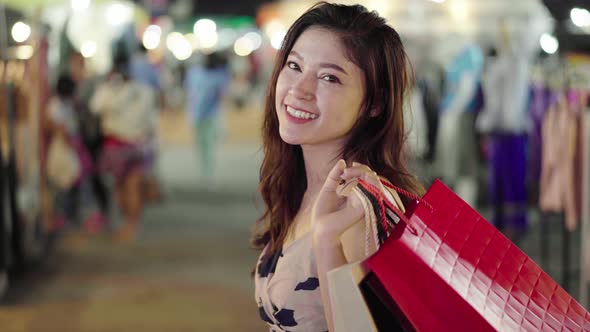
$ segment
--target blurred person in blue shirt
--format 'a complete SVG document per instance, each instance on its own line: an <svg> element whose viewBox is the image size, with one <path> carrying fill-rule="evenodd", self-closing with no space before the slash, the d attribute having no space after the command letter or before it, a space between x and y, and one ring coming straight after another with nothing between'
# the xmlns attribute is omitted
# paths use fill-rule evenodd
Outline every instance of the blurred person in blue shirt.
<svg viewBox="0 0 590 332"><path fill-rule="evenodd" d="M215 166L215 152L218 139L221 137L219 120L220 114L220 104L223 96L230 82L231 76L228 64L227 59L222 53L213 53L206 56L203 64L195 64L188 69L185 79L185 87L187 94L187 103L188 111L195 125L196 137L201 169L201 176L209 185L213 179L213 174Z"/></svg>

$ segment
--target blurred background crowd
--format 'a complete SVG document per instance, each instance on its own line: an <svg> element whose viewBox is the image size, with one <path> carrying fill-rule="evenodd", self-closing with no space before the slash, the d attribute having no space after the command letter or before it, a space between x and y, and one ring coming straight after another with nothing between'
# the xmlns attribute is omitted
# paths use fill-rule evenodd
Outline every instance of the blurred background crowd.
<svg viewBox="0 0 590 332"><path fill-rule="evenodd" d="M276 53L290 24L315 2L310 0L250 1L143 0L1 0L0 13L0 331L105 331L132 330L263 331L254 302L250 273L258 253L248 248L249 231L263 209L256 190L261 155L259 133L267 85ZM377 11L401 34L416 76L405 106L410 154L416 173L426 187L438 177L514 242L587 308L590 274L590 196L590 3L585 0L350 0Z"/></svg>

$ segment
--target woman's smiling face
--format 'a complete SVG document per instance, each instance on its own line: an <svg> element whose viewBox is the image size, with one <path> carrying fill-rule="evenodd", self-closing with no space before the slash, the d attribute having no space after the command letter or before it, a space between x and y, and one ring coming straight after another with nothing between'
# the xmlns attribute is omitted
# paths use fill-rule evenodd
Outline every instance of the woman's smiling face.
<svg viewBox="0 0 590 332"><path fill-rule="evenodd" d="M342 146L345 142L349 132L358 118L365 92L363 74L361 68L346 58L346 51L336 33L317 27L310 27L301 34L295 43L289 54L285 65L280 72L276 86L276 97L275 104L280 127L280 136L286 143L296 145L307 145L336 144Z"/></svg>

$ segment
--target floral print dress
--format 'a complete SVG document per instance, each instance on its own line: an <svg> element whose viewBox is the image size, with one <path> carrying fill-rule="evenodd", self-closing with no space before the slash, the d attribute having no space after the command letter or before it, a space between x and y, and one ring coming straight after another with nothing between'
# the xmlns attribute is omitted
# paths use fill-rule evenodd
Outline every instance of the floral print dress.
<svg viewBox="0 0 590 332"><path fill-rule="evenodd" d="M309 232L277 252L269 252L267 247L263 249L256 268L255 277L255 298L258 305L261 319L267 323L270 331L313 332L319 332L328 331L319 286L319 280Z"/></svg>

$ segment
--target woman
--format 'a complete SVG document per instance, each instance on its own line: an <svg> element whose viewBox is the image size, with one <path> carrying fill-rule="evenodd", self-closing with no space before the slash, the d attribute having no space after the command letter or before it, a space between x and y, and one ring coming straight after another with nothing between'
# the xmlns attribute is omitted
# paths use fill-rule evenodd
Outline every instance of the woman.
<svg viewBox="0 0 590 332"><path fill-rule="evenodd" d="M220 132L221 127L220 120L222 99L231 77L226 58L220 53L213 53L206 56L204 65L196 64L187 71L185 85L187 93L187 102L188 110L195 124L196 138L201 171L201 178L209 187L213 182L216 157L216 148L222 135Z"/></svg>
<svg viewBox="0 0 590 332"><path fill-rule="evenodd" d="M111 174L115 181L115 196L122 213L124 221L114 234L114 240L128 242L135 240L144 205L143 186L145 175L145 170L152 161L153 153L152 139L155 129L155 97L150 89L130 79L129 74L128 60L126 56L115 56L113 70L106 81L99 85L90 102L90 110L100 118L101 130L104 134L104 140L99 163L99 167L102 172Z"/></svg>
<svg viewBox="0 0 590 332"><path fill-rule="evenodd" d="M399 36L381 17L361 6L345 6L321 2L313 7L299 18L289 30L277 56L266 104L263 127L264 158L260 173L260 189L267 208L252 239L255 245L263 249L255 271L256 297L262 319L275 331L317 331L334 330L326 282L326 272L344 264L365 258L363 212L357 201L337 196L336 189L341 182L361 178L384 190L379 177L416 194L421 194L423 189L405 166L403 149L405 141L402 107L405 92L409 85L408 61Z"/></svg>

